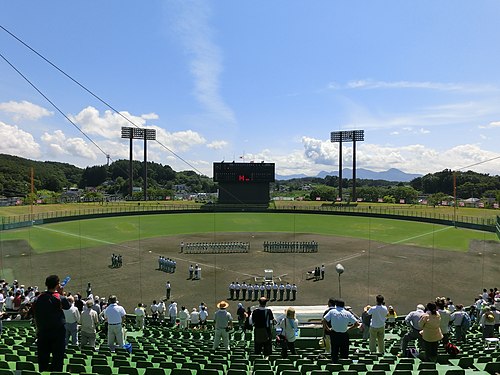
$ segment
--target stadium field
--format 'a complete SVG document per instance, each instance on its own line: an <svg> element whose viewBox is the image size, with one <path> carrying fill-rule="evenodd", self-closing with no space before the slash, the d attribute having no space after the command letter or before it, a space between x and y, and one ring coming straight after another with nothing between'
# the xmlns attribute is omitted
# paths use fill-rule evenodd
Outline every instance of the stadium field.
<svg viewBox="0 0 500 375"><path fill-rule="evenodd" d="M457 302L470 303L482 287L493 287L500 269L497 259L500 249L495 234L418 222L332 215L248 213L201 213L115 217L57 223L0 232L1 277L18 279L27 285L42 285L47 274L71 275L70 291L84 291L87 282L91 282L95 293L102 296L115 293L129 312L138 301L148 304L165 296L164 285L168 279L172 284L172 297L189 308L204 300L210 307L228 296L228 284L232 281L260 283L265 269L272 269L278 281L296 283L299 289L297 301L274 302L282 305L316 305L326 303L328 297L340 295L359 312L363 305L372 302L375 295L381 293L402 312L412 309L417 302L425 302L439 295L451 296ZM225 254L186 254L179 251L181 242L219 242L224 241L243 241L251 244L249 253ZM262 245L264 241L313 241L319 242L319 251L315 253L265 253ZM159 254L177 261L177 272L170 274L157 270ZM187 280L187 267L197 263L202 267L202 281ZM325 280L314 282L308 278L308 272L322 264L326 266ZM123 267L114 269L110 267L112 253L123 255ZM342 263L347 271L341 276L341 291L335 268L336 263ZM237 303L231 302L231 309L236 309ZM247 305L256 302L240 301Z"/></svg>

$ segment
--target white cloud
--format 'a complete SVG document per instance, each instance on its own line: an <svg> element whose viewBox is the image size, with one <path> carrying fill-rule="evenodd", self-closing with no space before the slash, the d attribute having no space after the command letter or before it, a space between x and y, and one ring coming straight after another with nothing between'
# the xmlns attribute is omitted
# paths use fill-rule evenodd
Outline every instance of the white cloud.
<svg viewBox="0 0 500 375"><path fill-rule="evenodd" d="M36 120L45 117L54 115L52 114L54 113L42 107L27 101L15 102L17 101L10 101L8 102L0 103L0 111L2 111L12 115L12 117L16 122L23 119Z"/></svg>
<svg viewBox="0 0 500 375"><path fill-rule="evenodd" d="M219 150L225 148L228 144L229 143L223 140L215 140L207 144L207 147L214 150Z"/></svg>
<svg viewBox="0 0 500 375"><path fill-rule="evenodd" d="M81 127L82 131L91 135L98 135L110 139L121 138L121 127L134 127L134 124L139 127L144 127L148 119L156 119L159 117L155 114L149 114L138 116L132 115L126 111L121 111L120 114L107 109L101 117L100 111L91 106L88 106L82 110L76 115L70 115L69 118L74 122Z"/></svg>
<svg viewBox="0 0 500 375"><path fill-rule="evenodd" d="M365 143L360 143L357 148L356 160L358 168L365 168L378 171L396 168L409 173L419 173L424 174L445 169L458 169L489 160L500 156L500 154L482 149L476 144L467 144L456 146L443 151L439 151L420 144L401 146L387 146ZM315 175L322 170L332 171L338 169L338 146L327 140L320 140L307 137L302 137L303 159L295 152L290 160L277 156L282 164L276 166L282 175L282 170L294 170L294 173L303 173L310 176ZM489 161L473 167L474 171L489 173L500 169L500 160ZM352 168L352 147L344 147L343 152L343 167ZM273 156L270 160L277 160Z"/></svg>
<svg viewBox="0 0 500 375"><path fill-rule="evenodd" d="M84 139L76 137L72 138L68 138L61 130L55 130L52 134L44 133L41 138L47 145L49 149L49 154L56 156L67 155L84 158L85 159L96 160L97 156L94 150L95 146L87 144Z"/></svg>
<svg viewBox="0 0 500 375"><path fill-rule="evenodd" d="M191 56L190 66L190 70L195 80L195 95L198 101L211 113L225 121L231 123L235 122L234 114L230 107L226 104L219 91L219 78L223 69L222 58L222 54L219 48L213 41L213 31L209 22L211 14L208 2L199 0L175 2L178 6L174 24L175 30L180 38L186 51Z"/></svg>
<svg viewBox="0 0 500 375"><path fill-rule="evenodd" d="M33 158L37 158L41 156L40 146L35 140L32 135L20 129L16 126L9 125L0 121L0 153L9 154L32 159Z"/></svg>
<svg viewBox="0 0 500 375"><path fill-rule="evenodd" d="M334 90L345 89L419 89L443 91L477 92L492 91L498 91L499 88L491 85L483 84L451 83L423 81L380 81L369 79L364 80L356 80L350 81L344 84L340 84L336 82L329 83L327 87Z"/></svg>
<svg viewBox="0 0 500 375"><path fill-rule="evenodd" d="M481 129L498 128L500 127L500 121L493 121L495 122L491 122L487 125L482 125L478 127Z"/></svg>
<svg viewBox="0 0 500 375"><path fill-rule="evenodd" d="M206 139L200 134L194 131L190 130L174 132L169 132L161 128L155 126L157 133L157 140L163 145L164 145L173 151L181 151L185 152L193 147L204 144L206 143ZM158 144L151 143L151 147L156 148L162 147Z"/></svg>

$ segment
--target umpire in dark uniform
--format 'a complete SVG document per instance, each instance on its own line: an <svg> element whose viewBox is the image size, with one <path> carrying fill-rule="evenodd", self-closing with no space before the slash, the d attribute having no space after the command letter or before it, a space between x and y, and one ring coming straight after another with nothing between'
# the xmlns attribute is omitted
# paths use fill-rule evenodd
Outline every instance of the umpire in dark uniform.
<svg viewBox="0 0 500 375"><path fill-rule="evenodd" d="M37 344L39 371L55 371L62 372L63 368L65 345L65 319L63 311L70 309L70 303L62 294L62 289L58 275L51 275L46 278L45 284L48 290L39 295L34 302L34 316L37 332Z"/></svg>

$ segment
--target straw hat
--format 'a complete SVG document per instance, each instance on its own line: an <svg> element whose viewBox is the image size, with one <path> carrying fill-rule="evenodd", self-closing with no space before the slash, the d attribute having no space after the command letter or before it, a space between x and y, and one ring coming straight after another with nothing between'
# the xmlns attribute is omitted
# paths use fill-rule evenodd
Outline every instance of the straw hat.
<svg viewBox="0 0 500 375"><path fill-rule="evenodd" d="M225 309L229 306L228 302L227 302L223 300L224 301L220 301L217 305L217 308L224 309Z"/></svg>

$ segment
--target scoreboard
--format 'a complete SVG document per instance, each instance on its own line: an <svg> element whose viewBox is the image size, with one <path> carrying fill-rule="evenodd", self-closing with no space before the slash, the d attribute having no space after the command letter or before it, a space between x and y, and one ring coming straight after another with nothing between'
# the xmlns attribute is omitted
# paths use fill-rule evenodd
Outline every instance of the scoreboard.
<svg viewBox="0 0 500 375"><path fill-rule="evenodd" d="M228 163L220 162L213 164L213 181L219 183L219 203L226 204L267 204L269 201L269 183L275 181L275 163Z"/></svg>
<svg viewBox="0 0 500 375"><path fill-rule="evenodd" d="M242 183L263 182L267 183L275 181L275 163L226 163L222 162L213 164L213 178L215 182L235 182Z"/></svg>

